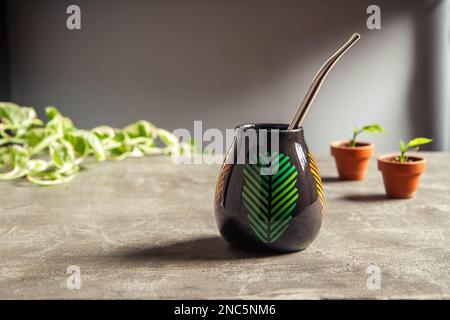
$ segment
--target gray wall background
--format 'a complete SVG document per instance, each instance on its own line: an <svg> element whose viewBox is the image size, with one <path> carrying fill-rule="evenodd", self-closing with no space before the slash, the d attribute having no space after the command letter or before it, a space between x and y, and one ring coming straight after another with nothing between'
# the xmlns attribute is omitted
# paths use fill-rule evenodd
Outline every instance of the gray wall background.
<svg viewBox="0 0 450 320"><path fill-rule="evenodd" d="M78 126L88 128L103 124L121 127L138 119L147 119L159 126L172 130L180 127L192 129L194 120L203 120L203 128L232 128L241 123L252 122L289 122L316 72L327 57L353 32L362 33L362 39L336 66L325 82L304 124L308 143L317 154L326 154L330 141L350 137L353 126L376 122L385 126L389 134L362 138L376 142L378 152L397 150L398 140L433 134L427 95L427 55L423 47L426 34L426 8L421 0L376 1L348 0L268 1L264 0L232 1L195 0L191 1L121 1L117 0L37 1L14 0L9 2L9 24L11 44L11 99L19 104L36 106L42 116L45 105L55 105L74 120ZM77 3L82 9L82 31L66 30L66 7ZM371 31L366 28L366 7L376 3L382 8L382 29Z"/></svg>

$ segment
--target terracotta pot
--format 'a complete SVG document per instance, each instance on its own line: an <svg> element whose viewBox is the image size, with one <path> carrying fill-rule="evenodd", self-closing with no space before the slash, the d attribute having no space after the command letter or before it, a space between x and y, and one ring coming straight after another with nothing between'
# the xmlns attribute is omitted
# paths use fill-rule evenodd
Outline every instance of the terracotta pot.
<svg viewBox="0 0 450 320"><path fill-rule="evenodd" d="M349 145L349 141L338 141L331 144L331 154L334 156L340 179L343 180L363 180L368 167L370 157L374 154L374 144L366 142L357 142L356 147L352 147Z"/></svg>
<svg viewBox="0 0 450 320"><path fill-rule="evenodd" d="M408 156L409 162L401 163L394 160L396 156L394 155L385 155L378 158L378 168L382 173L386 191L388 197L393 198L409 198L414 197L418 186L421 174L425 171L426 161L422 157Z"/></svg>

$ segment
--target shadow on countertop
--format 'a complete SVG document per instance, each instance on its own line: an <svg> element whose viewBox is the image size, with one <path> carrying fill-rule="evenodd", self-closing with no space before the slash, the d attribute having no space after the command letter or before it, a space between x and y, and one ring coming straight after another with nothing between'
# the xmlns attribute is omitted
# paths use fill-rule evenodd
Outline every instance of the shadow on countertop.
<svg viewBox="0 0 450 320"><path fill-rule="evenodd" d="M322 176L321 179L323 183L328 183L343 182L336 176Z"/></svg>
<svg viewBox="0 0 450 320"><path fill-rule="evenodd" d="M389 198L384 194L349 194L351 195L346 195L342 197L342 199L350 201L359 202L371 202L384 201L388 201L393 200Z"/></svg>
<svg viewBox="0 0 450 320"><path fill-rule="evenodd" d="M192 239L147 247L139 247L123 248L117 251L114 256L122 258L130 261L161 262L176 262L199 261L223 261L241 259L246 259L267 257L273 255L269 253L262 253L238 249L230 246L219 236L209 236L207 237Z"/></svg>

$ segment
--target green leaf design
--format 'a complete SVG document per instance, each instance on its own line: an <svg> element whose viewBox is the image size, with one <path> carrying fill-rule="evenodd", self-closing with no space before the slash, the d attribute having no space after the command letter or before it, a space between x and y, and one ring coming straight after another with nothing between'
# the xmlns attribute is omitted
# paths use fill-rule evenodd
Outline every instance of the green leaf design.
<svg viewBox="0 0 450 320"><path fill-rule="evenodd" d="M287 229L292 218L291 214L295 209L299 195L297 187L296 188L298 172L295 165L291 164L289 157L280 153L275 152L270 155L259 154L255 164L246 164L243 171L244 175L244 183L242 191L243 204L246 210L251 228L258 239L265 243L274 243L282 236ZM271 175L263 175L268 169L270 165L273 169L277 166L278 170Z"/></svg>

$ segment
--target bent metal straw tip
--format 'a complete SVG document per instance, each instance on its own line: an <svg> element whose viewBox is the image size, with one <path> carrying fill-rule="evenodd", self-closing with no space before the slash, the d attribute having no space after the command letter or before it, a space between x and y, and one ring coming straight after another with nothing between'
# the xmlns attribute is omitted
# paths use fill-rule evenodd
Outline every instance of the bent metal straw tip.
<svg viewBox="0 0 450 320"><path fill-rule="evenodd" d="M360 34L354 33L324 64L319 71L315 77L297 112L294 117L287 130L291 130L300 126L312 104L313 101L321 86L327 75L335 64L346 51L355 43L361 38Z"/></svg>

